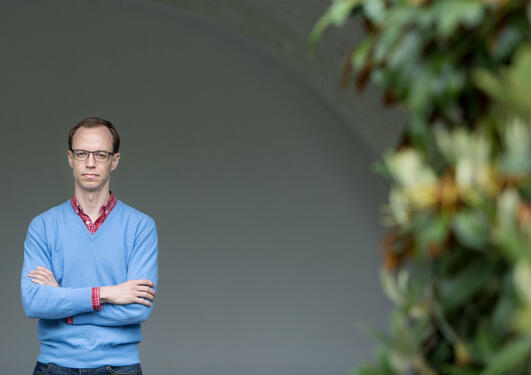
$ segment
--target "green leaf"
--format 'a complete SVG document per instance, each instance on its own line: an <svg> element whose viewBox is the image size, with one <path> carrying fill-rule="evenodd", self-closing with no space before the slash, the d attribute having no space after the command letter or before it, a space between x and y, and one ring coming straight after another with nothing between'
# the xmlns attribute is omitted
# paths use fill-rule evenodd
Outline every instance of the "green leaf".
<svg viewBox="0 0 531 375"><path fill-rule="evenodd" d="M351 62L353 67L358 70L362 68L366 64L369 53L373 45L373 38L369 36L363 40L358 46L353 53L351 57Z"/></svg>
<svg viewBox="0 0 531 375"><path fill-rule="evenodd" d="M429 246L433 246L433 245L442 247L448 235L450 226L450 218L446 215L439 215L433 220L423 223L424 227L416 233L417 244L420 249L424 251L429 250Z"/></svg>
<svg viewBox="0 0 531 375"><path fill-rule="evenodd" d="M480 22L483 17L483 7L481 2L477 0L447 0L443 1L438 1L432 10L440 16L437 23L437 33L445 39L455 32L458 26L462 25L470 28L475 26Z"/></svg>
<svg viewBox="0 0 531 375"><path fill-rule="evenodd" d="M474 263L467 266L456 274L449 274L439 275L439 291L442 307L444 311L449 311L462 305L482 289L490 278L494 277L494 272L482 263Z"/></svg>
<svg viewBox="0 0 531 375"><path fill-rule="evenodd" d="M526 257L531 261L531 252L529 252L529 240L524 237L519 235L516 218L517 209L521 201L518 191L512 188L507 188L497 198L497 221L496 226L493 231L493 238L497 246L501 249L503 254L512 262L516 262L522 257Z"/></svg>
<svg viewBox="0 0 531 375"><path fill-rule="evenodd" d="M434 79L436 79L430 70L426 68L419 68L416 79L410 83L410 89L407 100L409 106L411 110L417 112L425 109L429 102L432 101L432 88L434 83Z"/></svg>
<svg viewBox="0 0 531 375"><path fill-rule="evenodd" d="M484 251L488 245L490 234L489 236L490 227L488 219L482 211L478 209L462 210L455 215L452 226L457 237L463 244L475 250Z"/></svg>
<svg viewBox="0 0 531 375"><path fill-rule="evenodd" d="M333 25L340 27L344 25L348 19L351 12L354 8L360 4L364 0L339 0L333 2L324 14L318 21L311 32L309 40L310 49L315 49L318 42L324 31L328 26Z"/></svg>
<svg viewBox="0 0 531 375"><path fill-rule="evenodd" d="M404 286L404 278L408 279L407 278L407 273L405 270L401 270L396 280L393 274L382 268L380 271L380 279L384 290L388 298L394 303L399 306L403 305L405 298L405 294L407 291L407 279ZM399 284L399 280L401 281Z"/></svg>
<svg viewBox="0 0 531 375"><path fill-rule="evenodd" d="M470 350L476 362L482 363L486 363L491 357L495 352L497 348L497 339L491 331L490 322L483 320L482 324L478 325L478 329L475 338L469 345Z"/></svg>
<svg viewBox="0 0 531 375"><path fill-rule="evenodd" d="M496 59L501 60L507 58L515 48L521 42L522 36L519 30L514 26L509 24L503 28L496 41L493 52L493 55Z"/></svg>
<svg viewBox="0 0 531 375"><path fill-rule="evenodd" d="M480 375L500 375L509 373L514 368L519 365L531 355L531 336L522 336L511 340L488 361L487 368Z"/></svg>
<svg viewBox="0 0 531 375"><path fill-rule="evenodd" d="M524 303L531 306L531 290L529 287L531 284L531 264L528 260L523 258L517 262L514 268L514 283L517 290Z"/></svg>
<svg viewBox="0 0 531 375"><path fill-rule="evenodd" d="M391 348L396 344L394 340L386 334L380 331L373 326L368 324L363 324L361 325L360 325L359 329L367 335L370 336L386 348Z"/></svg>
<svg viewBox="0 0 531 375"><path fill-rule="evenodd" d="M507 106L507 108L520 114L526 117L531 115L531 44L523 44L517 51L513 59L513 64L507 68L501 70L501 78L499 78L488 71L479 69L473 72L473 79L476 86L493 98L502 105Z"/></svg>
<svg viewBox="0 0 531 375"><path fill-rule="evenodd" d="M381 25L385 18L385 4L383 0L372 0L368 1L363 1L363 10L365 15L376 25Z"/></svg>
<svg viewBox="0 0 531 375"><path fill-rule="evenodd" d="M508 322L512 320L517 307L517 303L512 280L509 274L504 277L502 283L503 285L491 319L491 332L501 338L505 336L510 329ZM500 339L496 344L499 345L502 343Z"/></svg>
<svg viewBox="0 0 531 375"><path fill-rule="evenodd" d="M372 172L379 175L383 177L387 177L387 178L391 177L390 173L387 168L384 162L380 160L376 160L378 161L374 161L371 165L370 168Z"/></svg>
<svg viewBox="0 0 531 375"><path fill-rule="evenodd" d="M529 174L531 173L531 127L530 123L524 123L521 119L515 118L505 127L503 137L505 145L505 152L502 156L499 161L500 168L504 173L520 175Z"/></svg>
<svg viewBox="0 0 531 375"><path fill-rule="evenodd" d="M416 30L412 30L407 32L399 42L392 50L388 57L389 67L393 69L400 68L408 64L411 64L411 61L416 59L420 53L422 46L422 38Z"/></svg>
<svg viewBox="0 0 531 375"><path fill-rule="evenodd" d="M479 375L480 371L476 369L466 368L461 367L453 365L445 365L443 368L443 372L444 374L455 375Z"/></svg>

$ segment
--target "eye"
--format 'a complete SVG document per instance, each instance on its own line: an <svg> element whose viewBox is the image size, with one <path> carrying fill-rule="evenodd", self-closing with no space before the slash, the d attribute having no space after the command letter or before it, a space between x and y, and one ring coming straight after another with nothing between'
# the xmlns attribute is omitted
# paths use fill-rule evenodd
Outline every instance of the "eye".
<svg viewBox="0 0 531 375"><path fill-rule="evenodd" d="M96 158L101 159L106 159L108 154L105 152L96 152L95 154Z"/></svg>
<svg viewBox="0 0 531 375"><path fill-rule="evenodd" d="M74 151L74 156L78 158L84 158L89 154L85 151Z"/></svg>

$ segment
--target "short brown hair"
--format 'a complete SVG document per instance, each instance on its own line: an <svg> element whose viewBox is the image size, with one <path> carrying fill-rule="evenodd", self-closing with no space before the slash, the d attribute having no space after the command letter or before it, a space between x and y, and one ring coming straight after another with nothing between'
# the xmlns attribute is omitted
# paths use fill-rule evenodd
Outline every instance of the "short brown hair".
<svg viewBox="0 0 531 375"><path fill-rule="evenodd" d="M120 139L117 130L111 122L98 117L88 117L78 123L72 128L70 130L68 134L68 144L69 150L72 150L72 140L75 133L80 127L84 127L89 128L100 126L104 126L108 128L112 135L113 141L113 153L119 153Z"/></svg>

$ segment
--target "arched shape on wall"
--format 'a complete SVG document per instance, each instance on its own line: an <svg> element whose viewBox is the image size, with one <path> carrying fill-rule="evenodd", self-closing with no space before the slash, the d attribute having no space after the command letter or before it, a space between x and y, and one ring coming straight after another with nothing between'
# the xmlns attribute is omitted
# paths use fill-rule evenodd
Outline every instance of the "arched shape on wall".
<svg viewBox="0 0 531 375"><path fill-rule="evenodd" d="M370 339L356 329L358 321L383 322L386 305L378 284L379 207L385 196L385 184L370 171L371 156L365 144L348 129L340 112L295 72L242 37L205 20L150 1L4 1L0 6L0 42L6 48L1 75L3 145L0 151L7 182L2 188L3 206L9 216L4 215L0 227L11 228L1 256L2 282L9 286L9 300L16 300L22 252L21 241L30 218L72 196L72 178L66 162L66 132L71 125L90 114L110 119L118 127L122 140L120 166L112 178L112 188L119 199L151 215L158 223L160 251L160 286L154 312L145 326L140 352L146 373L229 374L343 374L370 353ZM7 373L28 372L38 351L34 328L17 305L4 306L15 323L5 326L0 357ZM25 362L11 360L18 354Z"/></svg>

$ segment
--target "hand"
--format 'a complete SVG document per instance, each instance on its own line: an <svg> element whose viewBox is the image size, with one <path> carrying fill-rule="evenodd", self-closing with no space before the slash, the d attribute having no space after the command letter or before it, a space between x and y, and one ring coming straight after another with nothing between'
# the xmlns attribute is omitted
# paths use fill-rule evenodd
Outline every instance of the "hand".
<svg viewBox="0 0 531 375"><path fill-rule="evenodd" d="M139 303L150 307L155 297L155 291L151 288L155 286L152 281L145 279L141 279L139 280L130 280L118 285L110 286L100 287L100 299L101 303L111 303L121 305L133 303Z"/></svg>
<svg viewBox="0 0 531 375"><path fill-rule="evenodd" d="M52 272L44 267L38 266L35 270L31 271L28 275L28 277L32 278L32 282L39 284L52 286L57 287L59 287L59 285L55 279L55 278Z"/></svg>

